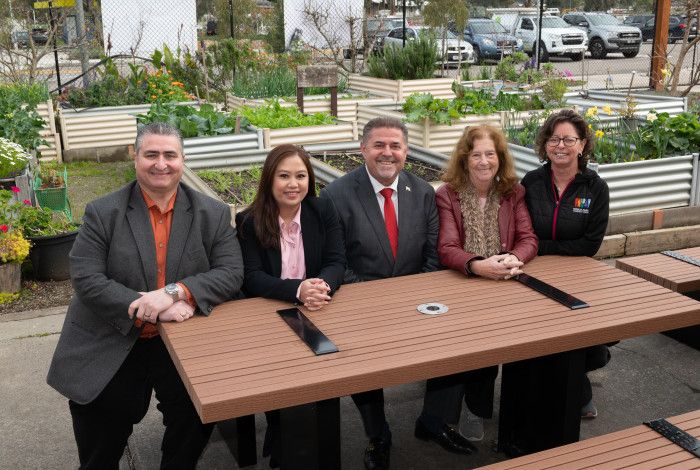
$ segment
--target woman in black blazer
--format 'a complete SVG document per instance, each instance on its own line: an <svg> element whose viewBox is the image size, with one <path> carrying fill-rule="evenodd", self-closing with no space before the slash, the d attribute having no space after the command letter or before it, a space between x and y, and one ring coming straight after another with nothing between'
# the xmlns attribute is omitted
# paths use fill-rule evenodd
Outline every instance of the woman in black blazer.
<svg viewBox="0 0 700 470"><path fill-rule="evenodd" d="M302 304L309 310L318 310L329 302L333 293L339 288L343 280L346 262L342 237L342 230L334 207L330 201L316 197L315 179L308 153L302 148L288 144L273 148L268 154L264 164L255 200L248 209L236 216L236 223L245 266L244 291L250 297L263 297ZM274 467L279 456L279 412L267 412L268 427L263 448L263 456L271 455L270 464Z"/></svg>

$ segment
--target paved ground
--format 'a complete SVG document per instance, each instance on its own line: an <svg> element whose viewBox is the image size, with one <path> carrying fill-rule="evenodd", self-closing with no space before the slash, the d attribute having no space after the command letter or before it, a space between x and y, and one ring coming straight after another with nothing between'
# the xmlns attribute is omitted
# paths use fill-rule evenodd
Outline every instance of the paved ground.
<svg viewBox="0 0 700 470"><path fill-rule="evenodd" d="M45 384L45 377L64 317L64 307L47 311L18 313L0 317L0 394L2 400L0 410L0 469L63 469L76 468L78 462L66 400ZM651 335L621 342L612 349L613 359L607 367L591 374L599 418L582 423L581 437L589 437L636 425L647 419L670 416L700 408L700 352L661 335ZM465 469L504 459L490 449L496 432L495 421L486 423L486 439L478 445L479 455L467 457L448 454L436 445L416 440L412 435L414 422L422 404L423 382L386 389L387 413L394 435L392 469ZM149 415L136 427L122 462L121 469L150 469L159 467L159 445L163 428L153 399ZM344 398L341 403L343 445L342 449L343 469L362 469L362 452L365 444L357 411L349 398ZM238 468L216 430L199 466L203 469ZM258 415L258 444L262 439L265 419ZM269 468L263 460L255 468ZM537 410L532 410L532 418L537 419Z"/></svg>

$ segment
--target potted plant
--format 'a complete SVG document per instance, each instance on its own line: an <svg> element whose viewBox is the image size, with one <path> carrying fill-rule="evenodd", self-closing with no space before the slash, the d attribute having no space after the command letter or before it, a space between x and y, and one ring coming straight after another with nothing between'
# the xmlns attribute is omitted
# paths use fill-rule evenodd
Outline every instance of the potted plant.
<svg viewBox="0 0 700 470"><path fill-rule="evenodd" d="M30 249L30 243L23 235L23 231L14 225L23 204L14 200L11 190L0 190L0 293L13 294L21 290L21 264L28 256ZM18 188L14 187L16 193Z"/></svg>
<svg viewBox="0 0 700 470"><path fill-rule="evenodd" d="M31 156L25 152L22 146L5 138L0 137L0 187L7 189L15 185L15 178L24 172L29 163Z"/></svg>
<svg viewBox="0 0 700 470"><path fill-rule="evenodd" d="M78 225L70 221L65 212L57 212L45 207L39 207L33 206L29 203L22 206L17 223L21 228L24 236L29 239L32 245L30 252L34 277L39 280L65 280L70 278L69 263L69 254L78 232Z"/></svg>

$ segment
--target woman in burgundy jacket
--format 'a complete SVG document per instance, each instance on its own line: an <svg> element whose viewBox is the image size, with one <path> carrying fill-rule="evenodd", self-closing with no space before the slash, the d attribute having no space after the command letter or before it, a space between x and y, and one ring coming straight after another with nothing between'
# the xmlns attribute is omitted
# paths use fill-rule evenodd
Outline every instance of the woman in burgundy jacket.
<svg viewBox="0 0 700 470"><path fill-rule="evenodd" d="M525 190L517 181L513 162L508 150L505 137L499 129L486 125L466 128L454 150L443 178L444 184L437 191L436 196L440 225L438 241L438 252L441 263L446 267L463 273L468 276L479 276L496 280L507 279L522 272L519 268L535 257L538 249L538 244L524 198ZM483 438L483 419L492 417L494 384L499 368L495 366L456 375L464 382L464 398L470 412L470 426L462 433L470 440L477 441ZM457 402L451 405L455 410L454 417L458 422L461 408L461 395Z"/></svg>

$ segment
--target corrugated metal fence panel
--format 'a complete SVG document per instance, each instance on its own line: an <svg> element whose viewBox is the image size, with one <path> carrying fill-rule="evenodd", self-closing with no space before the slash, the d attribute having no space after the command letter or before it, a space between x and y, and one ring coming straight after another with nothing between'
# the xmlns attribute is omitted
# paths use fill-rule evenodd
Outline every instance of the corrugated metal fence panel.
<svg viewBox="0 0 700 470"><path fill-rule="evenodd" d="M184 151L188 164L194 161L196 166L201 162L209 162L220 158L224 159L250 150L262 150L262 131L258 130L255 132L249 132L240 134L200 137L184 139Z"/></svg>
<svg viewBox="0 0 700 470"><path fill-rule="evenodd" d="M627 109L627 94L618 92L606 91L594 91L584 92L571 92L565 94L566 103L570 105L578 105L583 113L590 107L597 106L599 109L605 106L610 106L616 114ZM687 110L687 99L683 97L676 97L647 94L631 93L630 96L634 98L635 106L635 115L640 116L645 116L649 111L654 110L658 112L666 112L673 116L681 113Z"/></svg>
<svg viewBox="0 0 700 470"><path fill-rule="evenodd" d="M455 94L452 90L452 84L455 80L452 78L432 78L434 79L412 80L402 80L401 87L402 94L399 95L398 100L402 101L412 94L417 93L429 93L438 98L454 98Z"/></svg>
<svg viewBox="0 0 700 470"><path fill-rule="evenodd" d="M47 141L48 145L38 147L37 150L40 154L42 160L53 160L62 161L60 135L56 132L55 117L52 100L50 99L43 103L40 103L37 107L37 112L44 122L44 126L40 132L40 137Z"/></svg>
<svg viewBox="0 0 700 470"><path fill-rule="evenodd" d="M691 205L691 193L693 177L693 155L680 156L635 162L599 165L598 174L607 182L610 189L610 213L614 214L652 209L676 207Z"/></svg>
<svg viewBox="0 0 700 470"><path fill-rule="evenodd" d="M149 112L150 104L113 107L70 109L59 109L59 115L65 150L98 147L103 147L133 144L136 136L136 115ZM184 102L177 105L198 106L197 102Z"/></svg>
<svg viewBox="0 0 700 470"><path fill-rule="evenodd" d="M227 93L226 96L226 102L229 109L233 110L238 109L245 106L255 107L264 104L265 100L259 99L250 99L238 97Z"/></svg>
<svg viewBox="0 0 700 470"><path fill-rule="evenodd" d="M350 74L348 80L348 89L357 90L368 91L377 95L390 97L395 100L399 100L399 84L397 80L380 79L372 77L355 74Z"/></svg>
<svg viewBox="0 0 700 470"><path fill-rule="evenodd" d="M508 146L510 153L514 161L515 169L517 177L520 179L528 172L537 168L541 165L538 157L533 149L509 143Z"/></svg>
<svg viewBox="0 0 700 470"><path fill-rule="evenodd" d="M343 98L338 100L338 119L351 122L357 120L357 111L358 105L372 106L392 104L393 100L389 98ZM311 97L305 97L304 106L304 113L311 113L325 112L330 113L330 98L318 99Z"/></svg>
<svg viewBox="0 0 700 470"><path fill-rule="evenodd" d="M433 96L443 98L454 98L455 96L451 88L454 79L450 78L437 78L417 80L397 80L383 79L366 76L351 74L348 80L348 86L350 89L368 91L377 95L392 97L395 101L402 101L410 95L414 93L431 93Z"/></svg>
<svg viewBox="0 0 700 470"><path fill-rule="evenodd" d="M332 125L308 126L296 128L272 129L263 129L264 147L269 149L281 144L291 144L300 145L329 142L341 142L357 140L357 126L355 122L350 123L342 122Z"/></svg>

